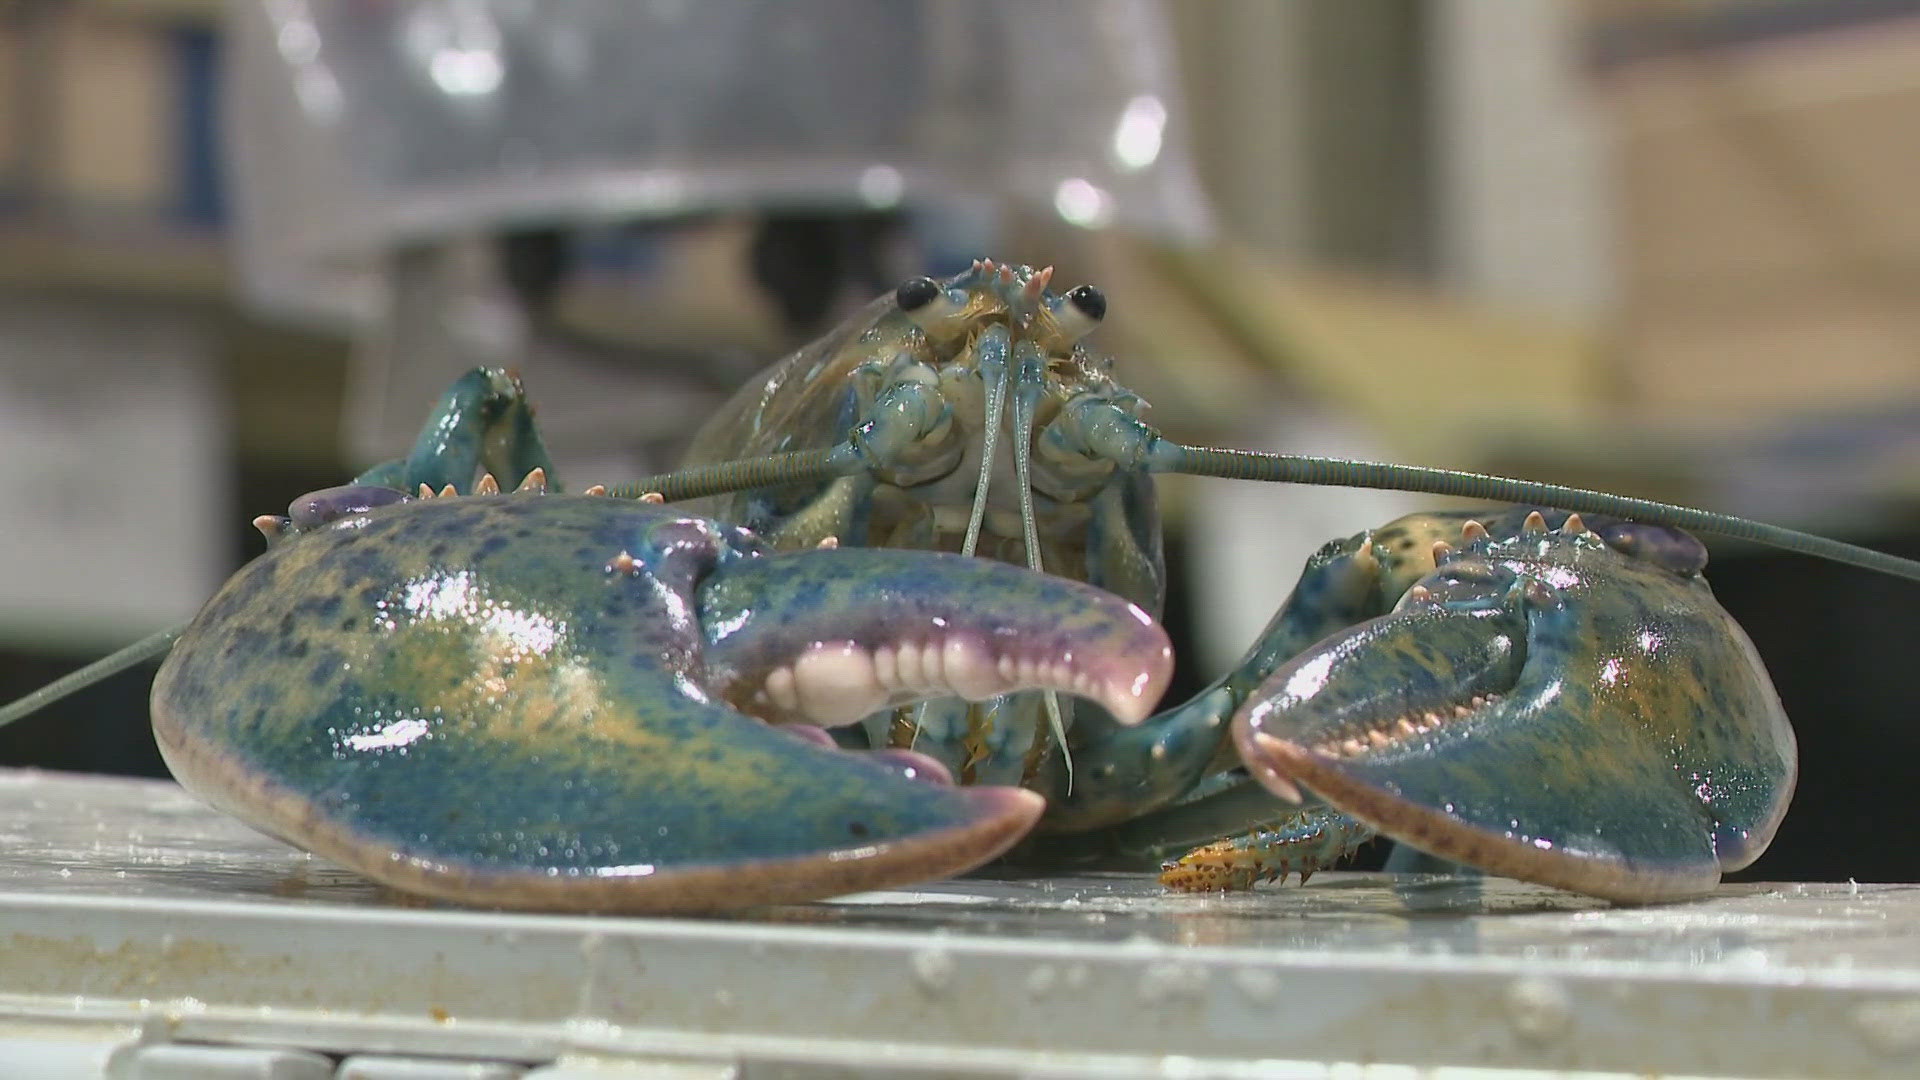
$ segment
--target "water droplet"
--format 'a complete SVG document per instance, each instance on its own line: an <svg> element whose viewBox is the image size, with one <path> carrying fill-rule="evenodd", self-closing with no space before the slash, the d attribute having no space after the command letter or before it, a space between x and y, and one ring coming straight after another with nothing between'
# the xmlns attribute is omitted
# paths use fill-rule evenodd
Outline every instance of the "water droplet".
<svg viewBox="0 0 1920 1080"><path fill-rule="evenodd" d="M1564 1034L1572 1021L1572 1004L1563 988L1557 981L1536 977L1525 977L1515 981L1508 989L1505 999L1508 1017L1521 1040L1534 1043L1548 1042Z"/></svg>
<svg viewBox="0 0 1920 1080"><path fill-rule="evenodd" d="M926 949L914 953L911 959L912 970L917 983L926 991L933 994L944 993L949 987L953 976L954 964L950 954L941 949Z"/></svg>
<svg viewBox="0 0 1920 1080"><path fill-rule="evenodd" d="M1030 972L1026 981L1026 987L1029 994L1036 998L1044 997L1051 992L1058 980L1058 971L1052 965L1039 965Z"/></svg>
<svg viewBox="0 0 1920 1080"><path fill-rule="evenodd" d="M1242 968L1235 971L1233 975L1234 984L1248 997L1259 1003L1269 1003L1278 997L1280 986L1279 977L1270 970L1255 968Z"/></svg>
<svg viewBox="0 0 1920 1080"><path fill-rule="evenodd" d="M1877 1052L1890 1056L1920 1051L1920 997L1908 997L1862 1003L1852 1011L1851 1020Z"/></svg>
<svg viewBox="0 0 1920 1080"><path fill-rule="evenodd" d="M1200 996L1205 990L1207 979L1205 970L1196 965L1177 963L1151 964L1141 976L1139 991L1142 1000L1150 1004L1184 998Z"/></svg>

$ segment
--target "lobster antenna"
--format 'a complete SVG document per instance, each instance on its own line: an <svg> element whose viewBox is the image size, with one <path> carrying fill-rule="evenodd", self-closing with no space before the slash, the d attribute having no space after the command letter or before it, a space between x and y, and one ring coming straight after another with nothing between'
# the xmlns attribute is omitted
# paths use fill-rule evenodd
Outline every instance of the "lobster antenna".
<svg viewBox="0 0 1920 1080"><path fill-rule="evenodd" d="M1015 373L1013 451L1024 543L1029 569L1037 573L1044 572L1033 500L1031 465L1038 402L1045 391L1045 364L1030 340L1022 339L1019 350L1020 360ZM1061 705L1056 693L1047 690L1043 697L1043 705L1050 731L1059 748L1066 775L1068 794L1072 791L1073 767Z"/></svg>
<svg viewBox="0 0 1920 1080"><path fill-rule="evenodd" d="M974 554L984 519L1001 423L1008 390L1007 335L1002 327L994 327L982 336L975 349L978 369L984 384L985 397L982 433L980 470L961 553L970 556Z"/></svg>
<svg viewBox="0 0 1920 1080"><path fill-rule="evenodd" d="M64 676L0 708L0 728L35 713L51 704L129 668L166 652L186 629L188 624L183 623L151 635Z"/></svg>
<svg viewBox="0 0 1920 1080"><path fill-rule="evenodd" d="M635 499L644 494L657 492L669 502L755 489L826 481L856 471L860 466L848 443L833 447L789 452L690 467L646 478L638 482L609 488L606 494L614 498Z"/></svg>
<svg viewBox="0 0 1920 1080"><path fill-rule="evenodd" d="M1401 491L1502 502L1539 503L1570 511L1608 515L1741 539L1920 582L1920 562L1812 534L1735 516L1678 505L1566 486L1464 471L1364 461L1191 446L1163 439L1156 439L1143 460L1149 471L1238 479Z"/></svg>

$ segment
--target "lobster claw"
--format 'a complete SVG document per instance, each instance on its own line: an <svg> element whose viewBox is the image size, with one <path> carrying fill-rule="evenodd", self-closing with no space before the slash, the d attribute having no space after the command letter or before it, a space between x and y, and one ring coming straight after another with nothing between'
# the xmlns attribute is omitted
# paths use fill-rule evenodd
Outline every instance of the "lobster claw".
<svg viewBox="0 0 1920 1080"><path fill-rule="evenodd" d="M292 535L236 574L191 624L155 679L154 735L176 778L208 801L259 828L398 888L462 903L557 910L692 911L825 896L955 874L995 857L1040 816L1042 798L1017 788L952 788L918 755L845 753L775 724L847 724L886 704L954 694L978 699L1036 686L1085 695L1123 716L1143 717L1163 688L1172 661L1164 632L1134 605L1079 583L949 554L848 549L772 554L746 531L636 502L528 493L368 504L336 498L343 515Z"/></svg>
<svg viewBox="0 0 1920 1080"><path fill-rule="evenodd" d="M1475 527L1461 549L1437 548L1437 566L1389 612L1333 636L1276 670L1235 717L1234 736L1244 761L1271 791L1297 801L1301 786L1414 848L1497 873L1622 901L1654 901L1700 894L1763 852L1784 813L1797 770L1794 738L1769 679L1752 645L1694 569L1678 565L1659 548L1613 542L1577 525L1547 532L1535 517L1533 528L1493 537Z"/></svg>

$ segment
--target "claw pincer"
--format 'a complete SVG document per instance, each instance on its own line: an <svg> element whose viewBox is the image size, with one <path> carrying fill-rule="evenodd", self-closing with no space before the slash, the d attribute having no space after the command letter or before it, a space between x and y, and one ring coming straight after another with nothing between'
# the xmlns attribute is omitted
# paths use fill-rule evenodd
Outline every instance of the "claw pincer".
<svg viewBox="0 0 1920 1080"><path fill-rule="evenodd" d="M1617 523L1592 528L1573 515L1552 530L1537 515L1454 528L1455 541L1431 546L1432 570L1404 592L1391 611L1333 636L1277 669L1235 719L1235 740L1250 769L1275 792L1297 798L1301 787L1421 850L1497 872L1615 899L1651 900L1697 894L1762 852L1784 813L1795 777L1795 740L1769 679L1745 633L1717 603L1699 572L1705 551L1682 532ZM1399 570L1383 544L1382 575Z"/></svg>
<svg viewBox="0 0 1920 1080"><path fill-rule="evenodd" d="M302 523L231 579L201 612L161 669L152 694L155 734L172 771L192 791L254 826L401 889L471 904L577 910L697 910L817 896L951 875L992 858L1021 836L1043 809L1040 796L1013 788L958 788L927 780L910 756L842 752L769 723L846 724L881 706L943 694L980 697L1037 687L1090 696L1118 714L1142 715L1160 695L1171 662L1164 634L1132 604L1077 583L978 560L929 553L848 549L773 555L748 531L633 501L530 493L435 499L361 498L348 491L302 505Z"/></svg>

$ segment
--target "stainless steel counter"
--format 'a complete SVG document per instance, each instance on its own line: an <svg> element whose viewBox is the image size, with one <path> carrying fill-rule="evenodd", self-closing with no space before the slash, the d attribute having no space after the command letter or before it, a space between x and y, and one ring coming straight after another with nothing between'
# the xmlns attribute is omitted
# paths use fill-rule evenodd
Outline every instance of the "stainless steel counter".
<svg viewBox="0 0 1920 1080"><path fill-rule="evenodd" d="M1711 900L1629 909L1515 882L1341 874L1235 896L1171 896L1146 877L977 878L705 920L518 916L424 906L246 830L165 783L0 771L0 1077L11 1046L37 1046L42 1060L136 1078L160 1050L191 1042L221 1055L285 1050L324 1070L375 1052L456 1065L579 1077L632 1060L685 1076L1393 1076L1638 1075L1908 1077L1920 1075L1920 885L1727 885Z"/></svg>

